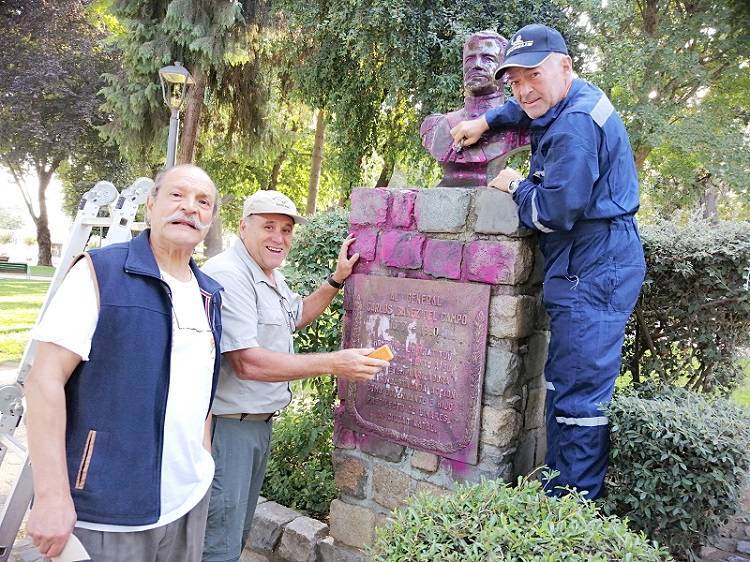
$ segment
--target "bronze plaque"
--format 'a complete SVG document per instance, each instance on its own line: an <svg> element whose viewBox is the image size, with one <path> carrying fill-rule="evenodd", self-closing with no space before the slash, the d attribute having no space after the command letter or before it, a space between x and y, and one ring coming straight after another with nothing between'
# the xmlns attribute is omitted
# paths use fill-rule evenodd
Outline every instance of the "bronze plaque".
<svg viewBox="0 0 750 562"><path fill-rule="evenodd" d="M490 286L480 284L372 276L356 274L347 279L345 347L378 347L387 343L395 355L389 367L367 383L346 384L343 390L347 412L362 430L408 446L476 465L487 332Z"/></svg>

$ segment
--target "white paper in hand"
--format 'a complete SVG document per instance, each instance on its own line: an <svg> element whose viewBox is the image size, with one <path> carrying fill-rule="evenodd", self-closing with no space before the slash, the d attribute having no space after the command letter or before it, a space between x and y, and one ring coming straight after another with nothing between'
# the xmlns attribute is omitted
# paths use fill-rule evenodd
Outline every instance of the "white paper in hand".
<svg viewBox="0 0 750 562"><path fill-rule="evenodd" d="M78 562L91 560L89 555L79 540L75 535L71 534L61 554L52 558L52 562Z"/></svg>

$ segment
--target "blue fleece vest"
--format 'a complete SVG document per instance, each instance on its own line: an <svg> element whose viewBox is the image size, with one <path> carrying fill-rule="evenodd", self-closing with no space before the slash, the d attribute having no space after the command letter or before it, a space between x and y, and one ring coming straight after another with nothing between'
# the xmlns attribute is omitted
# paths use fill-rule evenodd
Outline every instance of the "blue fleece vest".
<svg viewBox="0 0 750 562"><path fill-rule="evenodd" d="M148 230L132 240L90 252L99 292L99 317L92 341L89 361L79 363L65 387L67 412L66 439L67 465L72 495L79 520L95 523L121 525L143 525L156 522L160 516L161 474L164 420L169 386L172 327L172 309L170 288L162 279L150 246ZM200 271L192 259L190 265L200 288L216 347L211 401L214 395L219 374L221 325L220 318L220 285Z"/></svg>

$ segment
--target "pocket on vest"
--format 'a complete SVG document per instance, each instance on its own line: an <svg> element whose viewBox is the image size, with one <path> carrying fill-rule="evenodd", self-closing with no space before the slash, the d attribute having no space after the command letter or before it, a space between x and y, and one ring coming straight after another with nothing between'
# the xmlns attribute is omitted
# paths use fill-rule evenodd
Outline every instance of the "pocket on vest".
<svg viewBox="0 0 750 562"><path fill-rule="evenodd" d="M91 489L91 477L96 481L98 469L104 455L109 436L108 432L104 432L91 429L88 433L82 452L78 470L76 474L75 485L75 490Z"/></svg>

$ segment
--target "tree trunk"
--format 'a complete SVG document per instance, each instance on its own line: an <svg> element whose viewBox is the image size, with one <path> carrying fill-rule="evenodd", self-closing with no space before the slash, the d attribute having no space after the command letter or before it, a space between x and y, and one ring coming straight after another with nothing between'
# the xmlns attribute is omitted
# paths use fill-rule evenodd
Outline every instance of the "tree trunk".
<svg viewBox="0 0 750 562"><path fill-rule="evenodd" d="M711 180L709 176L704 183L704 192L702 197L704 205L703 214L703 218L713 223L718 222L718 207L719 191L716 185Z"/></svg>
<svg viewBox="0 0 750 562"><path fill-rule="evenodd" d="M310 216L314 214L316 210L316 205L319 188L319 184L323 158L323 152L325 125L325 117L323 109L319 109L317 114L316 123L316 128L309 181L307 202L306 209L306 215Z"/></svg>
<svg viewBox="0 0 750 562"><path fill-rule="evenodd" d="M650 36L654 38L659 19L658 4L659 4L658 0L644 0L641 4L642 9L643 27L644 31Z"/></svg>
<svg viewBox="0 0 750 562"><path fill-rule="evenodd" d="M282 151L277 157L274 162L266 189L269 190L276 190L281 167L286 159L286 151Z"/></svg>
<svg viewBox="0 0 750 562"><path fill-rule="evenodd" d="M382 169L379 177L376 183L375 187L387 187L390 180L393 174L395 163L390 161L386 160Z"/></svg>
<svg viewBox="0 0 750 562"><path fill-rule="evenodd" d="M51 237L48 222L48 215L46 201L46 192L53 173L42 170L38 172L39 185L38 186L38 197L39 213L38 217L34 217L34 221L36 225L37 233L38 257L38 265L43 266L51 266Z"/></svg>
<svg viewBox="0 0 750 562"><path fill-rule="evenodd" d="M653 148L645 146L641 146L636 149L635 154L635 160L636 168L639 173L641 172L646 159L649 155Z"/></svg>
<svg viewBox="0 0 750 562"><path fill-rule="evenodd" d="M184 114L184 118L180 140L180 148L177 160L177 164L185 164L193 162L199 127L200 118L202 110L206 86L206 77L200 66L195 66L192 72L192 77L195 82L188 90Z"/></svg>
<svg viewBox="0 0 750 562"><path fill-rule="evenodd" d="M222 231L223 232L221 216L218 213L210 228L204 241L204 256L208 258L215 256L223 250Z"/></svg>

